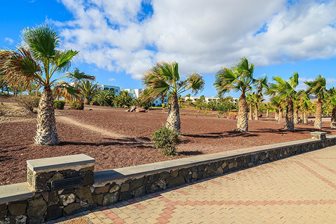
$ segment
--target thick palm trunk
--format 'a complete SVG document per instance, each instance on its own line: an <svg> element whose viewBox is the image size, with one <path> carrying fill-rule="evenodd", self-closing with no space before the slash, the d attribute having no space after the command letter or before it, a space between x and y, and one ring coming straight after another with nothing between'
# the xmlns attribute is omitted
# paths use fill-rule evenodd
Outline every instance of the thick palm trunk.
<svg viewBox="0 0 336 224"><path fill-rule="evenodd" d="M254 112L254 118L255 120L259 120L258 108L256 105Z"/></svg>
<svg viewBox="0 0 336 224"><path fill-rule="evenodd" d="M279 108L278 117L278 123L279 125L282 121L283 113L281 108Z"/></svg>
<svg viewBox="0 0 336 224"><path fill-rule="evenodd" d="M299 112L297 108L296 107L294 114L294 123L295 125L299 123Z"/></svg>
<svg viewBox="0 0 336 224"><path fill-rule="evenodd" d="M266 117L269 118L269 109L266 109Z"/></svg>
<svg viewBox="0 0 336 224"><path fill-rule="evenodd" d="M166 125L165 125L168 129L176 131L178 133L180 133L180 119L179 108L178 99L176 94L175 93L172 97L172 101L169 107L168 116L166 123Z"/></svg>
<svg viewBox="0 0 336 224"><path fill-rule="evenodd" d="M249 115L249 120L252 120L253 119L253 115L252 112L253 114L252 110L253 112L252 104L249 104L249 110L248 117Z"/></svg>
<svg viewBox="0 0 336 224"><path fill-rule="evenodd" d="M35 139L35 144L40 145L56 145L60 142L59 141L57 133L55 116L53 104L53 97L50 88L45 88L41 96L39 104L37 119L37 129Z"/></svg>
<svg viewBox="0 0 336 224"><path fill-rule="evenodd" d="M243 93L239 99L238 106L237 124L237 130L241 132L247 132L248 130L248 119L247 104L245 94Z"/></svg>
<svg viewBox="0 0 336 224"><path fill-rule="evenodd" d="M90 100L88 98L84 98L84 103L85 105L89 105L90 104Z"/></svg>
<svg viewBox="0 0 336 224"><path fill-rule="evenodd" d="M286 106L285 125L284 129L286 130L293 131L294 131L294 118L293 101L291 100L289 100L287 106Z"/></svg>
<svg viewBox="0 0 336 224"><path fill-rule="evenodd" d="M303 113L303 124L308 124L308 118L307 113L305 110Z"/></svg>
<svg viewBox="0 0 336 224"><path fill-rule="evenodd" d="M330 126L332 129L336 129L336 107L334 107L332 111L331 120L331 122Z"/></svg>
<svg viewBox="0 0 336 224"><path fill-rule="evenodd" d="M323 128L322 127L322 102L319 98L316 102L316 112L315 117L314 128L319 129Z"/></svg>
<svg viewBox="0 0 336 224"><path fill-rule="evenodd" d="M277 122L279 118L279 112L276 110L275 110L274 114L274 118Z"/></svg>

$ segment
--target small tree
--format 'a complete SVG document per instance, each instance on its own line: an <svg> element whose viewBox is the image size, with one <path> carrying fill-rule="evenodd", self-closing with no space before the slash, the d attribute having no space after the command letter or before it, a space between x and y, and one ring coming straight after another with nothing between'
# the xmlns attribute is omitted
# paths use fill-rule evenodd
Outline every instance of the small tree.
<svg viewBox="0 0 336 224"><path fill-rule="evenodd" d="M307 93L310 94L314 95L317 97L316 106L314 127L318 129L321 129L322 127L322 111L323 101L327 94L326 81L324 77L320 75L314 80L312 81L307 81L304 83L308 86Z"/></svg>
<svg viewBox="0 0 336 224"><path fill-rule="evenodd" d="M191 90L195 94L199 91L203 89L204 85L204 80L200 75L195 73L187 77L187 79L181 81L177 62L170 63L162 62L164 63L159 63L155 66L146 74L144 79L144 83L146 87L147 98L155 99L156 98L163 95L167 96L169 99L169 109L167 121L165 126L169 129L179 133L181 125L180 122L179 104L178 99L179 95L188 90Z"/></svg>
<svg viewBox="0 0 336 224"><path fill-rule="evenodd" d="M38 108L37 123L37 129L35 139L35 143L39 145L54 145L59 143L56 127L55 115L54 111L53 102L52 88L58 80L54 77L57 73L66 71L69 67L72 59L78 52L73 50L61 50L57 49L59 45L59 39L55 31L46 26L41 26L39 27L25 30L23 34L23 40L25 44L17 49L16 51L8 50L0 50L0 72L3 76L3 78L11 87L27 87L33 82L38 83L43 89Z"/></svg>
<svg viewBox="0 0 336 224"><path fill-rule="evenodd" d="M238 109L237 130L243 132L247 132L248 130L247 106L246 97L246 93L251 90L255 80L253 77L254 68L254 64L250 64L246 58L242 58L238 65L237 65L231 69L225 68L219 71L216 76L216 80L214 84L217 90L219 95L221 96L225 93L232 90L239 91L241 93L238 104Z"/></svg>
<svg viewBox="0 0 336 224"><path fill-rule="evenodd" d="M294 73L290 78L288 81L286 81L280 77L277 76L273 78L275 82L276 83L271 84L268 90L268 92L270 95L279 97L285 104L286 110L285 129L290 131L294 131L294 99L296 96L296 88L299 82L298 81L298 77L299 77L298 73Z"/></svg>

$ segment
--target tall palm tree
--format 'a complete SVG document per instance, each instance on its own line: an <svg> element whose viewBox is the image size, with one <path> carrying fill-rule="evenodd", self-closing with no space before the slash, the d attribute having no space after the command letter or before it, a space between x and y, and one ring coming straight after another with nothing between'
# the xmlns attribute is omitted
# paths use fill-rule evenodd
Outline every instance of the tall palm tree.
<svg viewBox="0 0 336 224"><path fill-rule="evenodd" d="M328 92L327 93L326 83L326 79L321 75L319 75L315 80L311 81L307 81L304 83L308 86L307 93L310 94L315 95L317 98L316 103L315 120L314 124L314 128L319 129L323 128L322 127L322 111L323 101L326 96Z"/></svg>
<svg viewBox="0 0 336 224"><path fill-rule="evenodd" d="M200 75L195 73L188 76L185 80L181 80L178 68L178 63L174 62L170 63L162 62L153 67L144 77L144 83L146 87L147 98L151 98L154 99L163 95L168 96L169 100L169 106L168 117L166 123L166 127L179 133L181 125L180 120L179 106L178 97L184 92L190 89L194 95L199 91L203 89L204 85L204 80Z"/></svg>
<svg viewBox="0 0 336 224"><path fill-rule="evenodd" d="M38 83L43 89L38 108L37 123L37 129L35 139L35 143L39 145L54 145L59 143L59 139L57 134L55 117L53 105L53 101L52 88L56 81L55 76L58 73L66 71L69 67L72 59L78 52L73 50L58 50L59 43L59 39L55 31L46 26L42 26L35 28L30 28L23 31L23 40L25 44L17 49L16 51L8 50L0 50L0 71L3 75L5 80L12 86L17 86L23 84L28 87L33 82Z"/></svg>
<svg viewBox="0 0 336 224"><path fill-rule="evenodd" d="M240 62L234 67L230 69L228 68L224 68L218 72L216 76L216 80L214 84L217 90L219 95L221 96L225 93L232 90L239 91L241 94L238 103L237 130L243 132L248 132L248 116L247 112L248 112L247 106L246 97L247 92L251 90L254 82L253 74L254 70L254 65L248 62L247 58L242 58Z"/></svg>
<svg viewBox="0 0 336 224"><path fill-rule="evenodd" d="M256 121L257 120L259 119L259 108L263 100L264 100L263 95L265 88L267 91L268 86L267 77L265 76L266 77L262 77L257 79L256 78L254 83L256 90L255 94L256 96L256 102L254 115Z"/></svg>
<svg viewBox="0 0 336 224"><path fill-rule="evenodd" d="M285 103L286 109L285 129L290 131L294 131L294 99L297 93L295 89L299 83L298 78L299 77L298 73L294 73L289 79L290 80L286 81L280 77L278 76L277 76L273 78L275 82L271 84L269 88L268 93L273 96L277 96L281 98Z"/></svg>

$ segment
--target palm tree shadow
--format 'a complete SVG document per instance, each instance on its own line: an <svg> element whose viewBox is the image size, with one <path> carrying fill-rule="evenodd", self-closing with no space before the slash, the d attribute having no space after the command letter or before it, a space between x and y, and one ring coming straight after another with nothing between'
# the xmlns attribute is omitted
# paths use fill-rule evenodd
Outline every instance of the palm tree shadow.
<svg viewBox="0 0 336 224"><path fill-rule="evenodd" d="M185 133L181 135L185 137L198 138L207 138L218 139L228 137L255 137L260 135L249 132L230 131L229 131L227 132L213 132L209 133L193 134L189 134Z"/></svg>
<svg viewBox="0 0 336 224"><path fill-rule="evenodd" d="M68 145L87 146L129 146L139 148L153 148L153 144L150 142L148 138L144 137L139 137L141 138L120 138L116 139L112 138L103 138L103 141L99 142L92 142L72 141L63 141L59 144L62 146Z"/></svg>

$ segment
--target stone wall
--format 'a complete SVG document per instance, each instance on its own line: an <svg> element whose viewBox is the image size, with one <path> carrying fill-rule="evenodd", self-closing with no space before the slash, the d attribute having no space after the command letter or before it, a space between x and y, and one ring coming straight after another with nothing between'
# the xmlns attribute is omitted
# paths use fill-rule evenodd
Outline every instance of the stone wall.
<svg viewBox="0 0 336 224"><path fill-rule="evenodd" d="M336 137L328 137L327 139L317 140L304 140L257 147L214 154L197 156L175 160L118 169L93 172L94 159L84 155L75 155L62 158L58 157L40 160L28 161L27 178L29 184L8 185L0 187L0 223L39 223L57 218L99 206L104 206L136 197L193 182L198 180L228 173L310 151L322 148L336 144Z"/></svg>

